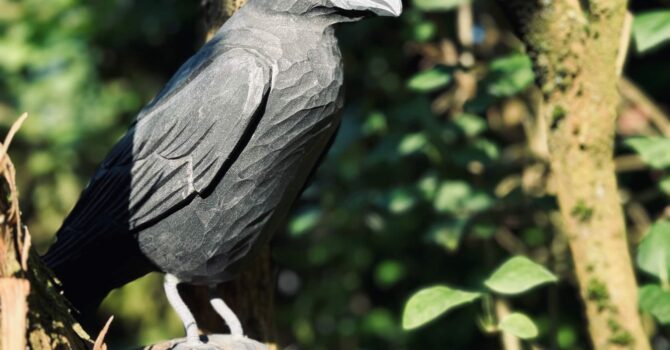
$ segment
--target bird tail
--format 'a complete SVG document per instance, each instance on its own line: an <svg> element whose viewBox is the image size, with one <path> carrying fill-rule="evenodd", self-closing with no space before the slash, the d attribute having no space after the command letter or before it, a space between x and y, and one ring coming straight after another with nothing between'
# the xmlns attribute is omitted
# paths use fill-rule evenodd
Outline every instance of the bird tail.
<svg viewBox="0 0 670 350"><path fill-rule="evenodd" d="M89 235L85 232L73 232L68 228L63 228L57 235L58 239L43 257L43 260L54 273L60 282L64 295L76 310L75 317L85 324L90 324L95 318L96 311L109 292L149 273L156 270L153 264L142 254L137 243L132 234L125 232L111 232L104 234ZM96 237L95 241L87 241L86 237Z"/></svg>

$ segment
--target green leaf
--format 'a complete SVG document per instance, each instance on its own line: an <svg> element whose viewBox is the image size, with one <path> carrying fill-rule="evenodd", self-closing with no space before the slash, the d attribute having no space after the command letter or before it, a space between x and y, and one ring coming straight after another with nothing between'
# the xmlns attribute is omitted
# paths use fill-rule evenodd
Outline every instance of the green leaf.
<svg viewBox="0 0 670 350"><path fill-rule="evenodd" d="M637 262L638 267L642 270L657 277L662 280L667 280L670 259L670 221L660 220L654 224L646 234L638 247Z"/></svg>
<svg viewBox="0 0 670 350"><path fill-rule="evenodd" d="M413 0L413 5L423 11L429 12L434 11L446 11L451 10L456 8L462 4L469 3L469 0Z"/></svg>
<svg viewBox="0 0 670 350"><path fill-rule="evenodd" d="M659 186L662 192L666 194L666 195L670 195L670 176L666 176L660 181Z"/></svg>
<svg viewBox="0 0 670 350"><path fill-rule="evenodd" d="M375 280L377 285L381 287L387 287L391 286L395 284L399 281L406 275L407 271L404 265L400 261L394 260L386 260L377 265L375 273Z"/></svg>
<svg viewBox="0 0 670 350"><path fill-rule="evenodd" d="M456 218L434 225L429 232L429 237L448 251L453 252L457 250L460 244L461 238L463 236L464 230L468 222L468 220L460 218Z"/></svg>
<svg viewBox="0 0 670 350"><path fill-rule="evenodd" d="M405 155L413 153L418 151L422 149L427 143L427 139L425 133L415 133L404 136L400 143L398 147L398 151L401 155Z"/></svg>
<svg viewBox="0 0 670 350"><path fill-rule="evenodd" d="M413 28L414 40L421 42L426 42L430 40L434 37L437 32L437 28L436 24L432 21L422 21L414 25Z"/></svg>
<svg viewBox="0 0 670 350"><path fill-rule="evenodd" d="M488 90L491 95L499 97L506 97L515 95L523 91L533 83L534 77L531 60L525 54L515 54L497 59L490 64L490 68Z"/></svg>
<svg viewBox="0 0 670 350"><path fill-rule="evenodd" d="M408 190L399 188L394 190L390 193L390 197L388 205L388 209L393 213L400 214L408 211L414 206L416 202L416 198L415 194Z"/></svg>
<svg viewBox="0 0 670 350"><path fill-rule="evenodd" d="M639 304L641 309L651 314L662 324L670 324L670 292L663 290L659 285L646 285L639 289Z"/></svg>
<svg viewBox="0 0 670 350"><path fill-rule="evenodd" d="M638 52L642 53L654 48L666 41L670 40L670 10L658 10L641 13L635 16L633 27L633 34Z"/></svg>
<svg viewBox="0 0 670 350"><path fill-rule="evenodd" d="M444 66L437 66L429 70L421 72L412 77L408 82L408 88L413 91L426 93L427 92L431 92L447 86L452 80L451 70Z"/></svg>
<svg viewBox="0 0 670 350"><path fill-rule="evenodd" d="M540 285L552 282L556 282L558 280L556 276L542 266L522 256L517 256L508 260L501 266L485 281L485 285L492 290L501 294L513 295L522 293Z"/></svg>
<svg viewBox="0 0 670 350"><path fill-rule="evenodd" d="M462 131L464 135L470 138L477 136L486 130L487 126L486 121L482 118L478 116L469 114L462 114L454 119L454 124Z"/></svg>
<svg viewBox="0 0 670 350"><path fill-rule="evenodd" d="M501 320L498 326L501 331L511 334L519 338L524 339L532 339L537 337L539 333L536 325L529 317L524 314L520 313L511 313Z"/></svg>
<svg viewBox="0 0 670 350"><path fill-rule="evenodd" d="M321 216L321 211L318 209L313 209L299 214L292 219L289 225L289 231L292 236L296 237L308 232L310 230L314 228L318 222Z"/></svg>
<svg viewBox="0 0 670 350"><path fill-rule="evenodd" d="M664 169L670 167L670 138L654 137L634 137L626 140L625 144L635 150L640 156L645 163L656 169Z"/></svg>
<svg viewBox="0 0 670 350"><path fill-rule="evenodd" d="M423 198L427 200L432 201L435 197L439 184L437 176L433 174L429 174L420 179L417 183L417 189L421 194Z"/></svg>
<svg viewBox="0 0 670 350"><path fill-rule="evenodd" d="M437 195L434 201L434 207L439 212L457 214L473 214L490 208L494 202L490 195L479 191L474 191L468 183L464 181L444 181L438 190Z"/></svg>
<svg viewBox="0 0 670 350"><path fill-rule="evenodd" d="M387 127L387 117L383 113L379 112L373 112L367 117L364 123L361 128L366 135L381 134L386 131Z"/></svg>
<svg viewBox="0 0 670 350"><path fill-rule="evenodd" d="M431 321L439 316L456 307L474 301L480 297L480 293L469 292L450 288L446 286L436 286L423 289L412 295L405 306L402 323L403 328L408 330L417 328Z"/></svg>

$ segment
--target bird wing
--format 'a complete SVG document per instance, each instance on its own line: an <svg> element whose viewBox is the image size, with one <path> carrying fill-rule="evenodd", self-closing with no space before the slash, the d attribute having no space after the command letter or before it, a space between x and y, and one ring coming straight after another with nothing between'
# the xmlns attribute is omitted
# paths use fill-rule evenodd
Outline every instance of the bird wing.
<svg viewBox="0 0 670 350"><path fill-rule="evenodd" d="M61 235L67 232L80 232L104 222L132 230L161 218L185 205L196 195L205 193L231 164L248 141L264 110L265 101L271 85L271 68L263 57L247 49L232 49L210 59L195 70L191 76L178 79L179 84L163 93L142 112L128 132L117 144L97 171L59 233L59 240L64 239ZM176 76L185 76L182 70Z"/></svg>

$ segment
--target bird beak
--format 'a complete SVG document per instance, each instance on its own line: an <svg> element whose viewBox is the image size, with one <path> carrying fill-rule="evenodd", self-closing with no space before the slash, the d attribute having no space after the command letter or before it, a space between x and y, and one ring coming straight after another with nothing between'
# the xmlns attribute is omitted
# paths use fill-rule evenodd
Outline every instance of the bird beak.
<svg viewBox="0 0 670 350"><path fill-rule="evenodd" d="M402 14L403 6L401 0L368 0L371 11L380 16L398 17Z"/></svg>
<svg viewBox="0 0 670 350"><path fill-rule="evenodd" d="M375 14L381 16L399 17L402 12L403 5L401 0L329 0L337 7L345 10L364 11L370 11Z"/></svg>

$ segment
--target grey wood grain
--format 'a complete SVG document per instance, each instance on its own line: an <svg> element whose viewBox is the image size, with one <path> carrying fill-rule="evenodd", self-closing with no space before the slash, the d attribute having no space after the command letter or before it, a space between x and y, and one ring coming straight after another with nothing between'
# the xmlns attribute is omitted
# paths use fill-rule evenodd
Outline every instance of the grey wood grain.
<svg viewBox="0 0 670 350"><path fill-rule="evenodd" d="M185 338L167 341L144 347L143 350L268 350L269 348L265 345L254 340L245 338L243 339L236 338L229 335L215 334L214 335L204 336L201 339L204 344L197 346L190 346L185 343Z"/></svg>
<svg viewBox="0 0 670 350"><path fill-rule="evenodd" d="M154 100L141 111L125 136L119 141L99 167L57 235L57 239L44 258L62 282L65 294L84 315L92 313L109 291L152 271L166 272L187 283L211 285L231 280L267 241L284 219L334 137L340 121L337 111L342 107L342 61L335 34L335 24L356 21L371 15L399 15L402 7L400 0L251 0L225 23L213 38L181 67Z"/></svg>

